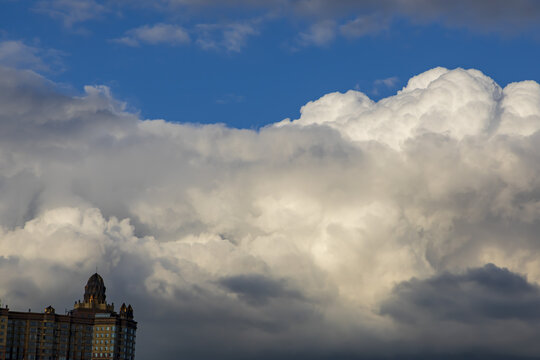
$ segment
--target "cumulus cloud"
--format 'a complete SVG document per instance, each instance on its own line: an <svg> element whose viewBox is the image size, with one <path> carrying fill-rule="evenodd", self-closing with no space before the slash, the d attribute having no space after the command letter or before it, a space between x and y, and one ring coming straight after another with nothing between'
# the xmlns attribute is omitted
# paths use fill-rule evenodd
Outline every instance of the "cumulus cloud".
<svg viewBox="0 0 540 360"><path fill-rule="evenodd" d="M142 358L310 358L456 355L468 352L488 356L495 348L510 356L538 356L537 326L523 316L538 302L540 190L540 85L533 81L516 82L503 88L478 70L435 68L410 79L399 93L376 102L361 92L331 93L302 107L299 119L282 121L256 131L232 129L222 125L175 124L160 120L144 120L129 112L104 86L88 86L80 96L64 95L55 85L35 73L0 67L0 297L14 309L41 308L51 303L59 309L68 307L82 295L84 282L97 266L104 277L110 301L133 303L139 325L137 353ZM447 331L433 331L450 323Z"/></svg>
<svg viewBox="0 0 540 360"><path fill-rule="evenodd" d="M442 68L438 68L410 79L407 85L394 97L375 103L361 92L351 91L345 94L335 93L326 95L321 99L307 104L301 110L301 118L293 122L294 125L303 126L314 124L325 124L338 130L349 139L359 141L376 140L398 150L408 140L424 133L449 135L449 139L460 140L469 135L488 134L490 130L497 131L497 112L503 96L502 89L489 78L475 70L462 70L450 71ZM521 132L519 127L511 131ZM338 107L334 106L335 102L341 105ZM416 114L411 113L419 110Z"/></svg>
<svg viewBox="0 0 540 360"><path fill-rule="evenodd" d="M185 44L190 42L190 37L187 31L180 26L168 24L156 24L154 25L146 25L127 31L125 36L112 40L115 42L121 43L130 46L138 46L141 44L148 44L152 45L165 44L174 46L175 45Z"/></svg>

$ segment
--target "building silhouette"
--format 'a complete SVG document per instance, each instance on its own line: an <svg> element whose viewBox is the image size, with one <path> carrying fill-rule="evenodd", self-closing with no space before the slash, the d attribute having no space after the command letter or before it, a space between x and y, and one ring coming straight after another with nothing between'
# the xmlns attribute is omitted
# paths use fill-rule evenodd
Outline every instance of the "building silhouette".
<svg viewBox="0 0 540 360"><path fill-rule="evenodd" d="M43 313L23 312L10 311L8 307L0 308L0 360L12 360L16 359L33 360L89 360L93 359L112 360L133 360L135 355L135 336L137 325L133 318L133 308L129 305L122 304L118 313L114 311L114 304L107 304L103 278L95 272L89 279L86 285L83 302L75 302L74 309L64 315L56 314L53 306L48 306Z"/></svg>

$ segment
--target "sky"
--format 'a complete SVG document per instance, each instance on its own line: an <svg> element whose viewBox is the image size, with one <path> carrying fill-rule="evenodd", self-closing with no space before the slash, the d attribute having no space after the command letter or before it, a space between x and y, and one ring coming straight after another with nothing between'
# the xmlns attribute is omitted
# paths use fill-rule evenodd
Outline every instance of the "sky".
<svg viewBox="0 0 540 360"><path fill-rule="evenodd" d="M98 268L106 283L108 301L132 303L138 323L136 357L142 359L524 359L540 357L540 131L540 1L345 0L115 0L0 0L0 300L13 310L42 309L51 304L60 313L82 297L86 280Z"/></svg>

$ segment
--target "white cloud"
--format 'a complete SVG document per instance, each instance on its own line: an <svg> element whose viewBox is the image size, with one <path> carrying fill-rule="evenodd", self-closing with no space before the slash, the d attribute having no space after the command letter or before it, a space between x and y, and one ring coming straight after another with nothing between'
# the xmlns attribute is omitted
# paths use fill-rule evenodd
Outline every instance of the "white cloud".
<svg viewBox="0 0 540 360"><path fill-rule="evenodd" d="M228 24L198 24L195 29L198 36L196 42L203 50L224 50L230 52L240 52L246 45L249 37L257 35L259 32L253 24L245 23L232 23Z"/></svg>
<svg viewBox="0 0 540 360"><path fill-rule="evenodd" d="M382 79L378 79L374 81L374 85L379 86L383 85L384 86L389 88L394 87L397 83L399 79L400 78L393 76L395 77L391 77Z"/></svg>
<svg viewBox="0 0 540 360"><path fill-rule="evenodd" d="M409 80L409 84L395 96L376 103L371 102L364 94L352 91L345 94L336 93L327 95L319 100L307 104L301 109L302 117L293 123L302 127L313 123L324 124L337 129L347 138L358 141L376 140L397 150L409 140L425 133L433 133L447 135L460 140L467 136L476 136L482 134L488 134L497 127L499 104L503 96L503 90L489 78L478 71L458 69L452 72L442 68L437 68ZM321 112L320 108L330 109L333 113ZM351 104L344 107L341 104ZM340 104L338 108L335 104Z"/></svg>
<svg viewBox="0 0 540 360"><path fill-rule="evenodd" d="M201 48L205 50L222 50L230 52L240 52L246 44L248 37L259 34L254 25L247 23L232 23L230 24L198 24L191 30L187 30L177 25L165 24L147 25L127 31L125 36L112 40L115 42L124 44L130 46L139 46L142 44L161 45L159 44L174 45L188 44L191 40L190 32L194 35L196 39L195 43Z"/></svg>
<svg viewBox="0 0 540 360"><path fill-rule="evenodd" d="M127 31L124 37L112 40L130 46L138 46L141 44L146 44L155 45L164 44L173 46L178 45L185 44L190 42L190 37L187 31L180 26L168 24L157 24L153 25L146 25Z"/></svg>
<svg viewBox="0 0 540 360"><path fill-rule="evenodd" d="M397 284L416 276L420 289L433 289L429 279L444 279L444 271L457 272L491 262L526 275L531 283L540 281L540 245L537 239L540 215L540 168L537 155L540 151L540 85L531 81L512 83L503 89L480 71L437 68L414 77L396 95L374 102L361 92L331 93L303 106L300 119L278 123L256 131L232 129L221 125L174 124L159 120L141 120L113 98L107 87L87 87L79 98L63 95L35 73L0 68L0 281L1 298L14 308L40 308L51 303L60 309L81 296L83 283L97 264L105 279L111 300L133 302L139 326L137 352L140 357L178 358L253 357L274 349L280 358L319 356L415 353L428 329L432 349L444 354L448 342L431 329L398 323L378 311ZM538 354L535 336L518 343L499 341L519 329L534 330L536 325L522 318L498 321L497 337L454 337L451 349L458 351L474 348L488 353L491 345L507 354ZM473 334L483 325L459 322L460 333ZM403 301L417 312L418 299L400 297L395 303ZM394 294L408 289L404 284Z"/></svg>
<svg viewBox="0 0 540 360"><path fill-rule="evenodd" d="M379 95L381 89L383 88L390 89L394 89L396 86L399 80L399 78L394 76L395 77L390 77L382 79L376 79L373 83L373 87L371 91L371 94L375 95ZM354 89L359 90L358 86L357 85Z"/></svg>
<svg viewBox="0 0 540 360"><path fill-rule="evenodd" d="M66 27L71 27L75 24L98 18L111 11L108 5L99 2L95 0L44 0L38 2L35 8L36 11L44 13L54 18L60 19Z"/></svg>
<svg viewBox="0 0 540 360"><path fill-rule="evenodd" d="M309 46L313 45L318 46L323 46L327 45L335 39L336 33L336 23L331 20L324 21L318 22L310 26L308 30L299 34L298 39L298 43L302 46Z"/></svg>
<svg viewBox="0 0 540 360"><path fill-rule="evenodd" d="M376 34L380 32L389 28L390 24L390 20L387 18L382 18L379 16L370 15L368 16L359 16L354 19L349 21L345 23L339 27L341 34L347 37L354 38L360 37L372 34Z"/></svg>
<svg viewBox="0 0 540 360"><path fill-rule="evenodd" d="M0 64L12 67L32 69L36 71L49 72L61 71L63 67L62 61L61 59L62 53L56 50L50 49L43 49L38 47L27 45L21 41L8 40L6 41L0 41Z"/></svg>

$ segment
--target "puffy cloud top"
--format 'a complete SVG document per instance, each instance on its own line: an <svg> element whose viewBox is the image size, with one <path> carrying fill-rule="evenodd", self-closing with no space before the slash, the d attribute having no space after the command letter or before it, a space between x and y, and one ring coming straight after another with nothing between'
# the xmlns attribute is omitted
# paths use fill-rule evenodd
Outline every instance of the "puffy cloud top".
<svg viewBox="0 0 540 360"><path fill-rule="evenodd" d="M409 79L407 85L397 95L374 103L365 94L352 90L344 94L338 93L329 94L316 101L310 102L302 108L300 119L293 121L293 125L304 126L315 124L324 124L339 130L344 136L354 141L376 141L387 145L397 150L408 140L426 133L439 134L460 140L468 136L493 135L510 133L528 135L534 132L532 122L518 123L517 119L510 116L512 104L518 108L529 109L537 105L534 86L530 85L527 91L528 101L513 88L518 85L512 84L504 92L493 80L476 70L457 69L452 71L442 68L436 68ZM288 122L283 122L278 125L283 125ZM524 87L526 83L519 83Z"/></svg>

